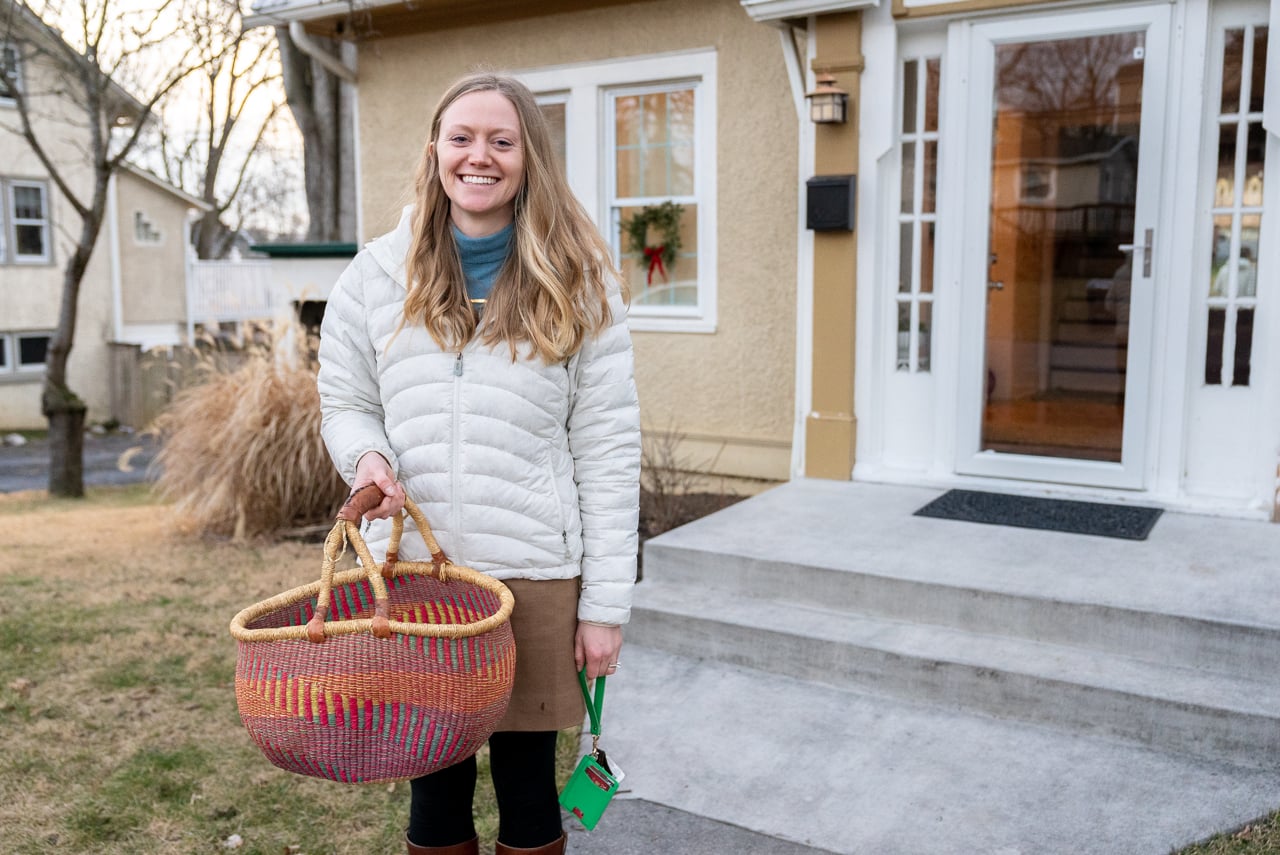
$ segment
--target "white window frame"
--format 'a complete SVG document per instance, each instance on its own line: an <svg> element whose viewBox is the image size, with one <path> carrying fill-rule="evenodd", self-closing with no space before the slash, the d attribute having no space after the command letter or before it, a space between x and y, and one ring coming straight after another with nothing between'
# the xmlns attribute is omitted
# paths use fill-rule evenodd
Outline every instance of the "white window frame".
<svg viewBox="0 0 1280 855"><path fill-rule="evenodd" d="M0 40L0 68L3 68L3 52L12 51L14 60L15 76L12 84L15 89L20 89L22 85L22 65L20 53L17 45L12 42ZM15 98L0 95L0 107L12 107L16 106Z"/></svg>
<svg viewBox="0 0 1280 855"><path fill-rule="evenodd" d="M0 332L0 350L5 355L4 365L0 367L0 378L22 377L42 374L46 368L47 360L39 363L21 364L20 360L21 350L21 340L27 338L42 338L51 339L54 333L49 330L35 330L16 332Z"/></svg>
<svg viewBox="0 0 1280 855"><path fill-rule="evenodd" d="M5 194L6 204L5 208L7 235L9 244L12 248L8 259L9 263L21 265L28 264L48 264L51 260L51 239L52 235L50 211L50 194L47 182L35 180L17 179L8 179ZM17 188L36 188L41 194L42 200L43 218L37 219L16 217L16 196L15 192ZM38 255L19 253L16 231L17 226L39 225L43 230L42 252Z"/></svg>
<svg viewBox="0 0 1280 855"><path fill-rule="evenodd" d="M697 235L697 305L688 306L630 306L629 327L638 331L709 333L716 331L717 313L716 137L717 107L717 55L713 48L583 64L527 70L516 75L536 93L565 97L569 184L603 234L616 246L616 224L611 223L611 178L609 170L613 168L612 129L608 127L611 114L608 98L614 90L631 90L647 86L671 88L682 84L695 87L695 193L698 210ZM596 140L596 145L572 147L575 140Z"/></svg>

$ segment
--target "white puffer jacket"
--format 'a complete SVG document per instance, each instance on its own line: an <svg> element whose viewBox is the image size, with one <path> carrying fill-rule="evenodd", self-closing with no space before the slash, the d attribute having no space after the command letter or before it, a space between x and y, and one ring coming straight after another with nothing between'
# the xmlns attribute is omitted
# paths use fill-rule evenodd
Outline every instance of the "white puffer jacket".
<svg viewBox="0 0 1280 855"><path fill-rule="evenodd" d="M566 362L551 364L523 355L513 363L508 346L487 347L474 340L460 352L442 351L423 327L407 324L396 334L406 293L404 263L410 238L410 212L407 208L397 228L360 251L340 278L330 298L321 329L319 385L324 440L343 477L351 484L358 459L369 450L384 454L409 495L421 507L449 559L502 579L583 579L578 619L618 625L628 621L636 566L640 448L639 418L625 305L616 289L609 294L613 323ZM375 557L383 558L391 524L383 519L367 525L366 538ZM403 559L425 560L426 547L409 523L400 549Z"/></svg>

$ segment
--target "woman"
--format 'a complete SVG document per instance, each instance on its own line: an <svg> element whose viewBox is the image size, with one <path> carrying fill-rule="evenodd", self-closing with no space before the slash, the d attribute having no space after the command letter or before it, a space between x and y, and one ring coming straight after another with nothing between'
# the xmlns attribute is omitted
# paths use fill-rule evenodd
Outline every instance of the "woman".
<svg viewBox="0 0 1280 855"><path fill-rule="evenodd" d="M441 98L415 180L415 200L394 231L372 242L356 257L334 288L322 328L319 383L325 443L344 478L355 487L374 482L385 494L381 505L370 513L366 538L377 557L384 555L390 517L400 511L407 491L419 503L450 559L506 581L517 599L512 624L519 655L512 702L489 747L500 818L497 853L564 853L565 843L554 773L556 731L582 722L584 707L575 674L584 667L589 678L615 673L634 582L638 509L639 421L622 287L608 248L569 189L533 95L519 81L487 73L462 78ZM470 759L413 782L407 844L410 855L462 855L479 851L471 812L477 765ZM425 546L406 526L401 556L424 559Z"/></svg>

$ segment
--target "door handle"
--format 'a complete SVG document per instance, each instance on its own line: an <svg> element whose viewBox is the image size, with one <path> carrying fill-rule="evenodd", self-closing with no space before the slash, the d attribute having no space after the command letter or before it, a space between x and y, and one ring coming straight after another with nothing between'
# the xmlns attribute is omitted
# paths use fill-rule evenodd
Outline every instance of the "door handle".
<svg viewBox="0 0 1280 855"><path fill-rule="evenodd" d="M1142 268L1142 276L1148 279L1151 275L1154 228L1147 228L1144 232L1144 242L1135 244L1122 244L1117 247L1123 251L1130 251L1136 254L1139 250L1143 253Z"/></svg>
<svg viewBox="0 0 1280 855"><path fill-rule="evenodd" d="M1003 281L988 281L988 290L995 290L999 291L1004 289L1004 285Z"/></svg>

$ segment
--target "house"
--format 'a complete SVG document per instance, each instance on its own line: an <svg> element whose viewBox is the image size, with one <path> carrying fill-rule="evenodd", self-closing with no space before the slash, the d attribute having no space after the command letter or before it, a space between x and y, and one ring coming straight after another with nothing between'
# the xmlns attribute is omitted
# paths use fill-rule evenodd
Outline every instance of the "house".
<svg viewBox="0 0 1280 855"><path fill-rule="evenodd" d="M38 428L46 425L40 406L46 349L60 311L65 266L79 231L81 220L44 165L19 134L20 121L10 87L22 87L30 99L37 138L43 140L74 191L88 198L92 175L84 156L89 134L82 111L58 82L65 71L56 61L60 35L18 9L0 32L0 146L0 429ZM193 304L188 294L189 214L207 205L137 167L125 165L110 180L106 220L81 285L75 340L68 368L70 387L86 401L90 422L119 418L113 394L115 352L122 349L143 349L184 341ZM116 124L129 124L140 114L143 106L120 87L107 88Z"/></svg>
<svg viewBox="0 0 1280 855"><path fill-rule="evenodd" d="M721 474L774 480L800 476L1047 493L1267 519L1275 512L1280 434L1280 315L1273 307L1280 190L1263 182L1266 161L1277 157L1280 99L1264 96L1280 84L1280 52L1267 50L1269 25L1280 10L1265 0L1053 3L1036 0L569 0L472 4L456 0L340 2L260 0L251 22L355 40L361 240L393 225L436 99L451 79L478 66L509 70L530 85L562 137L569 180L614 247L635 294L631 316L645 426L682 432L685 458ZM662 246L662 235L678 235L681 251L660 269L644 251ZM637 243L630 229L639 213L651 230ZM666 202L680 206L678 219L660 219Z"/></svg>

